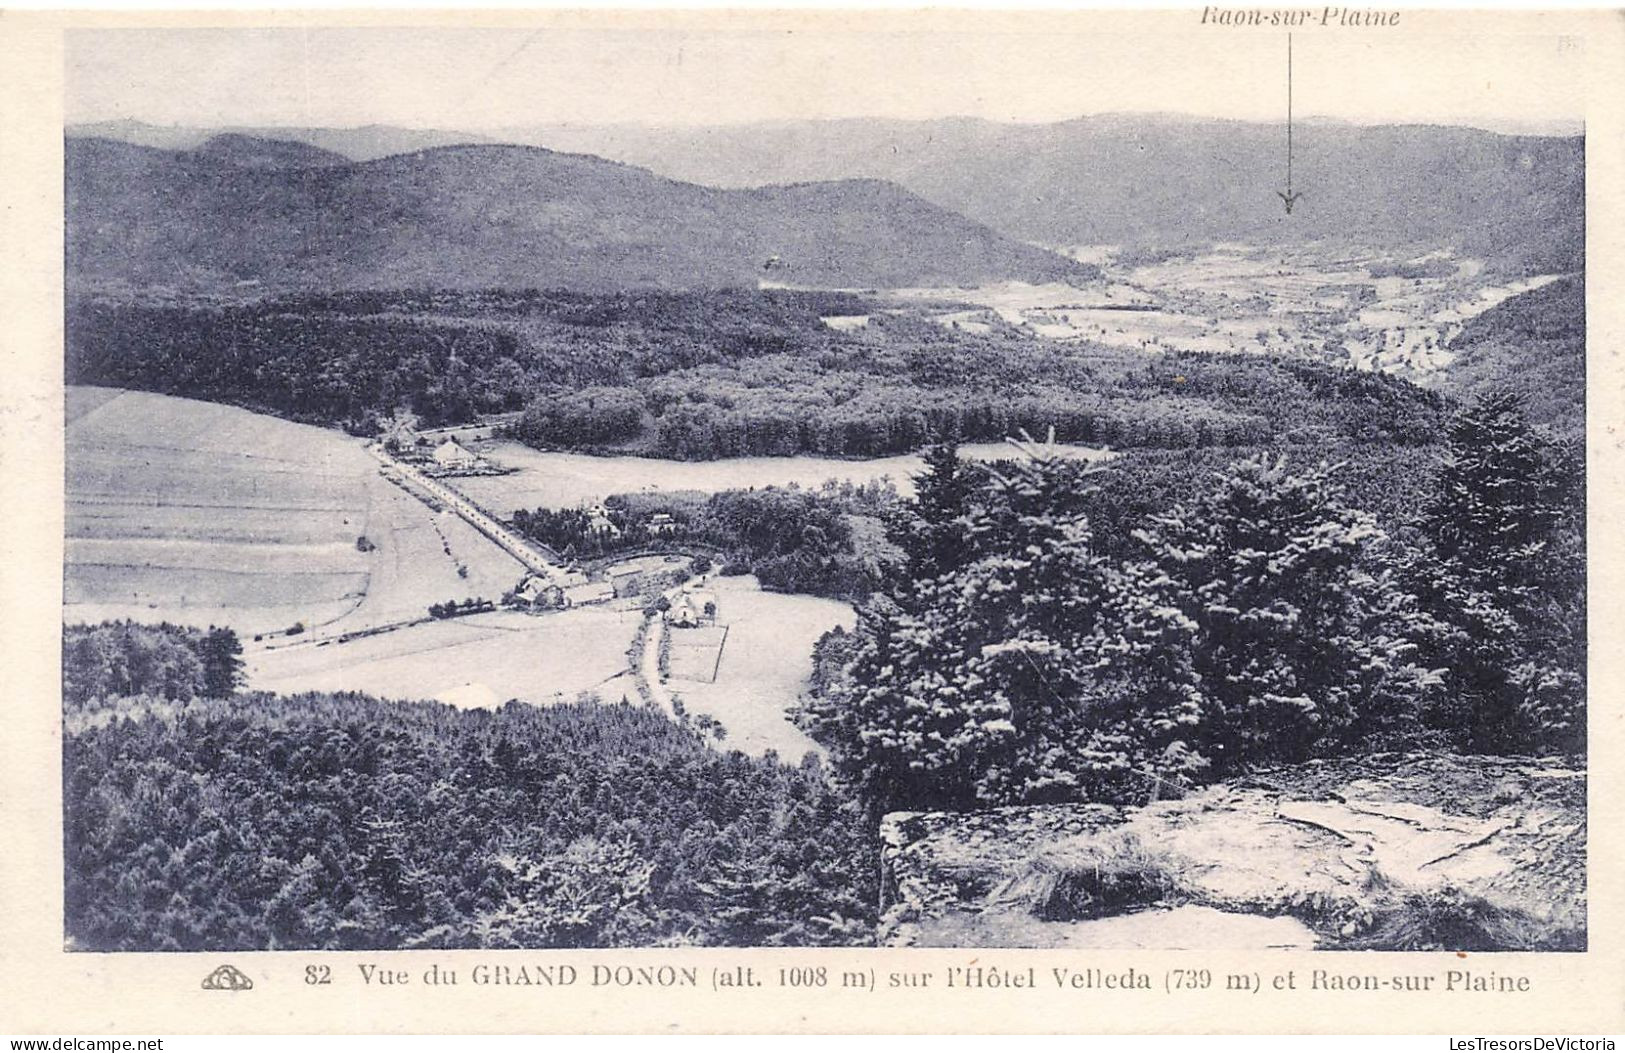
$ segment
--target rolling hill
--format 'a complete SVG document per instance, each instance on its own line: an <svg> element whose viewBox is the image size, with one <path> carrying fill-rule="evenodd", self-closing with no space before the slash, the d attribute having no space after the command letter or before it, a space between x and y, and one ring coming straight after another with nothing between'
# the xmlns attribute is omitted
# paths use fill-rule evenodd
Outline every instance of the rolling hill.
<svg viewBox="0 0 1625 1053"><path fill-rule="evenodd" d="M302 143L339 154L350 160L361 161L449 145L488 144L494 141L485 136L454 130L408 128L381 124L342 128L266 126L241 126L207 127L176 125L159 125L128 119L81 123L67 126L65 133L68 138L101 138L170 150L192 150L218 134L229 134L261 139Z"/></svg>
<svg viewBox="0 0 1625 1053"><path fill-rule="evenodd" d="M270 139L237 133L222 133L209 137L192 152L198 158L244 167L280 169L290 169L347 165L351 160L342 154L298 141Z"/></svg>
<svg viewBox="0 0 1625 1053"><path fill-rule="evenodd" d="M66 140L67 261L70 283L209 290L250 282L273 288L704 288L755 284L759 278L819 288L965 285L1004 279L1047 281L1093 272L1053 253L1012 240L883 181L863 179L726 190L673 181L625 164L531 147L478 145L442 147L357 163L266 164L301 153L297 145L270 148L239 137L195 150L165 150L93 137Z"/></svg>
<svg viewBox="0 0 1625 1053"><path fill-rule="evenodd" d="M923 121L865 119L785 122L701 128L555 126L505 129L500 137L605 156L706 185L743 186L800 180L882 178L1013 237L1048 245L1163 245L1223 241L1289 245L1321 240L1380 247L1455 248L1515 270L1574 271L1584 253L1584 138L1513 136L1468 128L1431 126L1359 126L1324 120L1300 121L1295 130L1294 185L1305 197L1289 218L1275 193L1284 183L1285 128L1277 124L1138 114L1093 116L1052 124L1009 124L964 118Z"/></svg>

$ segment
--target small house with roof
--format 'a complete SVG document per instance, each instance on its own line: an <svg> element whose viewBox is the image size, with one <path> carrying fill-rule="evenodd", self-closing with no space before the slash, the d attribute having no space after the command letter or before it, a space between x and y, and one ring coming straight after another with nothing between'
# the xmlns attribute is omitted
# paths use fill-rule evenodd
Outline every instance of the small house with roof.
<svg viewBox="0 0 1625 1053"><path fill-rule="evenodd" d="M433 449L432 458L440 468L448 470L458 470L472 468L478 464L479 457L462 445L454 438L448 438Z"/></svg>
<svg viewBox="0 0 1625 1053"><path fill-rule="evenodd" d="M607 508L601 504L597 504L584 509L587 516L586 531L591 534L611 538L620 538L621 530L611 519Z"/></svg>
<svg viewBox="0 0 1625 1053"><path fill-rule="evenodd" d="M718 609L715 594L708 591L682 592L673 602L666 615L668 621L673 627L689 628L715 624Z"/></svg>

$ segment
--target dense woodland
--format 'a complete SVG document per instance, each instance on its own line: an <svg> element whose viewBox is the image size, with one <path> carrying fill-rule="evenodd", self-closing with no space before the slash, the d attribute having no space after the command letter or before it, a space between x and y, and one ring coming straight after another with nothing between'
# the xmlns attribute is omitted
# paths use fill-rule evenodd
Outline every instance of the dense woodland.
<svg viewBox="0 0 1625 1053"><path fill-rule="evenodd" d="M1585 273L1561 279L1508 300L1467 322L1448 347L1458 356L1445 377L1446 390L1464 401L1506 389L1522 394L1529 419L1575 441L1584 441L1586 390L1586 326Z"/></svg>
<svg viewBox="0 0 1625 1053"><path fill-rule="evenodd" d="M1585 742L1585 591L1583 470L1574 449L1529 426L1516 395L1499 395L1476 402L1456 418L1417 513L1386 530L1341 487L1339 466L1264 454L1234 462L1195 497L1150 513L1125 537L1101 537L1088 512L1090 485L1113 471L1047 455L986 470L965 466L948 445L934 448L917 496L891 523L892 539L906 555L885 588L860 608L858 629L825 637L815 655L815 689L797 712L801 725L831 751L839 776L872 810L958 808L1049 801L1136 802L1262 765L1356 752L1423 746L1494 752L1580 752Z"/></svg>
<svg viewBox="0 0 1625 1053"><path fill-rule="evenodd" d="M153 298L84 297L71 300L67 314L67 375L70 383L105 384L230 403L314 423L334 425L369 434L398 409L410 409L427 426L468 421L477 413L520 409L544 393L555 395L597 385L613 385L706 363L779 352L817 352L834 334L818 321L821 314L856 309L842 294L794 293L757 294L727 291L701 294L455 293L340 293L241 303Z"/></svg>
<svg viewBox="0 0 1625 1053"><path fill-rule="evenodd" d="M602 530L584 509L540 509L516 512L512 522L517 529L570 558L594 558L646 549L650 546L700 548L723 554L723 574L755 574L766 589L846 599L867 598L880 579L880 562L891 549L869 535L898 500L894 487L882 484L856 485L831 481L816 491L793 486L727 491L709 495L679 491L614 495L604 502L613 531ZM654 516L664 513L669 519L658 528L653 525Z"/></svg>
<svg viewBox="0 0 1625 1053"><path fill-rule="evenodd" d="M266 696L174 702L98 694L68 717L64 753L67 929L73 947L100 950L166 950L860 944L870 940L877 900L875 861L854 810L814 762L797 766L710 749L698 733L646 708L587 700L540 709L515 702L495 712L347 695Z"/></svg>
<svg viewBox="0 0 1625 1053"><path fill-rule="evenodd" d="M164 623L154 626L119 620L92 627L70 626L63 631L63 693L65 706L72 708L88 704L103 696L140 696L176 701L228 695L236 689L242 671L241 643L232 629L212 627L203 630Z"/></svg>
<svg viewBox="0 0 1625 1053"><path fill-rule="evenodd" d="M995 442L1021 429L1055 428L1063 441L1176 449L1303 441L1426 443L1437 431L1442 403L1436 396L1391 378L1278 357L1183 354L1154 355L1082 344L1053 345L1011 328L983 335L952 331L914 316L882 313L875 303L844 294L726 291L643 295L404 293L293 297L242 306L76 298L68 307L68 382L130 387L225 402L372 435L399 409L410 409L426 425L466 421L483 412L525 409L514 435L538 447L631 449L681 459L807 453L861 457L910 452L939 433ZM819 320L828 314L871 314L870 324L852 333L835 332Z"/></svg>

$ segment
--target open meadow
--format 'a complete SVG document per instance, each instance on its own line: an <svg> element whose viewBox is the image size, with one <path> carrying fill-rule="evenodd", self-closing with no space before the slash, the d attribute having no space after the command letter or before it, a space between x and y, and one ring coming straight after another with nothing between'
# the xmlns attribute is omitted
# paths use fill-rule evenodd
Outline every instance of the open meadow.
<svg viewBox="0 0 1625 1053"><path fill-rule="evenodd" d="M370 530L368 478L377 468L359 445L336 432L292 423L230 407L153 394L74 387L67 392L65 617L70 621L93 621L110 617L229 624L243 633L271 632L301 622L309 626L329 622L354 607L366 590L372 556L359 550L356 540Z"/></svg>
<svg viewBox="0 0 1625 1053"><path fill-rule="evenodd" d="M246 669L249 688L288 694L309 691L359 691L392 699L435 699L464 708L493 707L515 698L537 704L572 700L581 692L596 692L607 702L638 698L628 671L627 652L642 612L608 605L536 615L496 612L427 623L343 643L299 644L249 654Z"/></svg>
<svg viewBox="0 0 1625 1053"><path fill-rule="evenodd" d="M924 465L918 454L858 460L805 456L733 458L692 462L628 456L609 457L539 450L514 442L498 441L486 451L493 461L518 470L506 475L456 478L450 483L499 519L511 517L515 511L542 508L567 508L599 503L613 494L684 490L704 493L792 485L814 489L831 479L850 481L856 485L889 479L903 496L913 496L912 478ZM1017 456L1011 446L1001 443L962 444L959 455L968 459L993 460ZM1110 454L1085 446L1057 447L1069 455L1094 460Z"/></svg>
<svg viewBox="0 0 1625 1053"><path fill-rule="evenodd" d="M728 633L726 624L690 627L671 627L668 631L668 670L674 687L680 687L683 682L714 683L719 671L720 661Z"/></svg>
<svg viewBox="0 0 1625 1053"><path fill-rule="evenodd" d="M718 720L728 732L721 746L758 756L771 749L788 761L797 761L809 751L823 754L823 749L788 720L787 711L805 689L812 670L812 646L822 634L838 625L851 630L856 620L851 606L835 600L762 591L754 576L715 577L709 587L716 593L718 625L727 627L713 682L690 678L705 672L712 646L672 647L673 675L667 686L691 713L708 715ZM701 629L707 643L722 635L713 629Z"/></svg>

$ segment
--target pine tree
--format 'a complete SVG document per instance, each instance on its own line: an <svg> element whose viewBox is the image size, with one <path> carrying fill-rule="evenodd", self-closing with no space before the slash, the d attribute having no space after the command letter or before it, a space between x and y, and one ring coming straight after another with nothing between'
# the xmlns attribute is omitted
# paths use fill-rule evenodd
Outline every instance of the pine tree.
<svg viewBox="0 0 1625 1053"><path fill-rule="evenodd" d="M1417 591L1438 625L1427 644L1435 661L1449 669L1449 703L1434 714L1435 723L1455 731L1468 748L1493 751L1583 748L1585 733L1585 566L1583 528L1583 465L1575 451L1547 442L1525 419L1520 398L1508 392L1487 395L1460 413L1451 426L1447 454L1436 481L1434 497L1421 519L1421 546L1399 565L1401 574Z"/></svg>
<svg viewBox="0 0 1625 1053"><path fill-rule="evenodd" d="M904 552L904 559L895 583L905 592L912 583L933 579L960 568L967 558L968 544L964 519L969 510L972 493L972 481L966 465L959 457L957 440L951 436L926 448L923 456L924 470L915 478L916 494L913 501L903 504L888 524L888 538Z"/></svg>
<svg viewBox="0 0 1625 1053"><path fill-rule="evenodd" d="M1415 710L1434 679L1411 660L1416 646L1401 630L1404 600L1387 577L1372 574L1365 564L1369 546L1383 536L1369 515L1346 507L1326 465L1298 474L1263 456L1233 464L1217 489L1188 509L1180 505L1136 533L1156 567L1175 584L1180 607L1195 626L1192 653L1209 709L1201 721L1207 735L1203 745L1221 772L1262 760L1296 760L1345 736L1373 711Z"/></svg>
<svg viewBox="0 0 1625 1053"><path fill-rule="evenodd" d="M1169 783L1187 783L1206 763L1187 741L1202 712L1194 672L1182 643L1192 627L1161 594L1166 581L1117 568L1096 554L1088 520L1076 509L1087 472L1039 447L1027 449L1030 460L990 473L961 516L964 546L959 569L913 583L898 603L881 595L860 609L858 629L845 644L850 663L817 694L803 701L798 718L813 737L829 747L840 779L857 788L873 814L897 808L965 808L1015 802L1143 799Z"/></svg>
<svg viewBox="0 0 1625 1053"><path fill-rule="evenodd" d="M1511 391L1486 395L1457 416L1450 427L1448 451L1435 486L1435 494L1423 518L1423 526L1440 558L1457 561L1463 578L1475 586L1517 587L1537 575L1562 510L1553 500L1559 490L1549 463L1549 450L1524 419L1521 397Z"/></svg>
<svg viewBox="0 0 1625 1053"><path fill-rule="evenodd" d="M211 626L198 644L198 652L203 664L203 690L206 697L229 697L241 685L243 676L242 647L236 633L229 628Z"/></svg>

